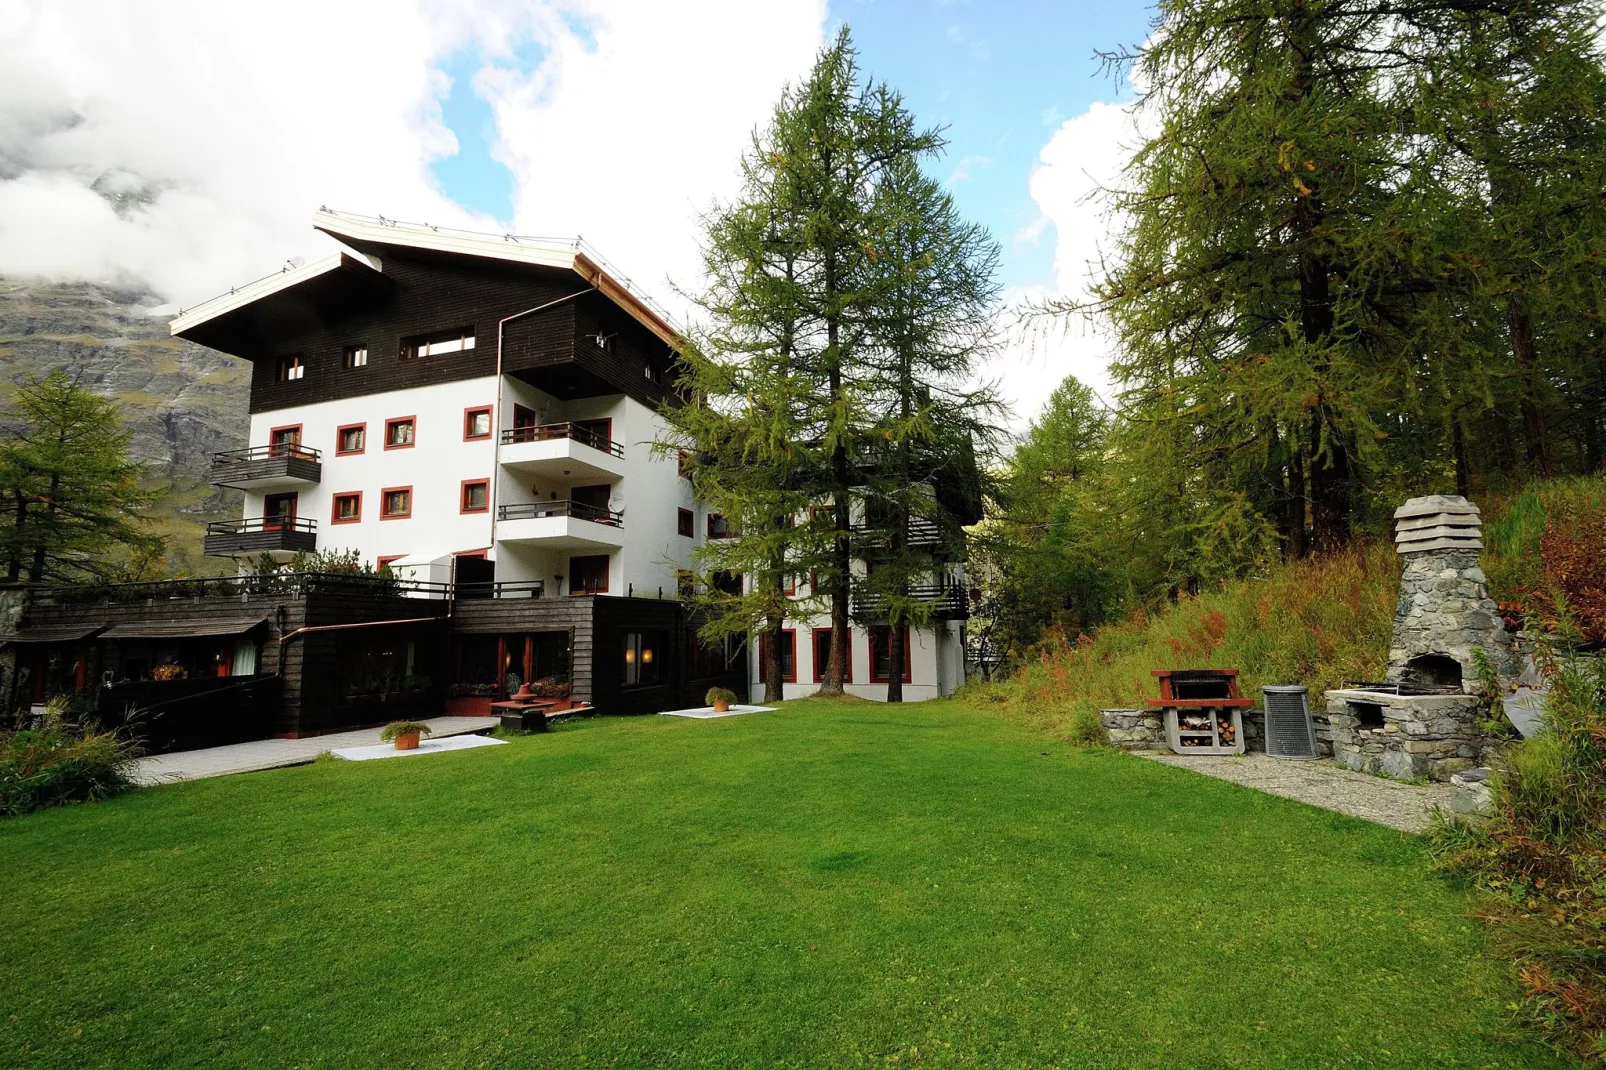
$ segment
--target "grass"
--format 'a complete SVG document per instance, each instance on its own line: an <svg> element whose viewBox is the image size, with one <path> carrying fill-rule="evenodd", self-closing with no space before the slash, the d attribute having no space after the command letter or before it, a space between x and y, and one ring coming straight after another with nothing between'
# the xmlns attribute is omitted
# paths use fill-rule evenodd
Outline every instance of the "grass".
<svg viewBox="0 0 1606 1070"><path fill-rule="evenodd" d="M1119 753L1081 751L953 701L906 707L806 700L769 715L714 721L596 719L500 747L391 762L334 763L164 787L0 823L0 894L10 906L0 940L0 1064L22 1066L290 1065L1280 1067L1540 1067L1571 1064L1509 1035L1507 974L1485 958L1460 892L1427 873L1415 838Z"/></svg>

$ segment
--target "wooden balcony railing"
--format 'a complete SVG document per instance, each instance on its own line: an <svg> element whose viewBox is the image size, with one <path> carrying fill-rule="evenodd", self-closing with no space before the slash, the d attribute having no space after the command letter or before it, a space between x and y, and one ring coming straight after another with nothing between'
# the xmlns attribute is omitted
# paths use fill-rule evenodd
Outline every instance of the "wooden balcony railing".
<svg viewBox="0 0 1606 1070"><path fill-rule="evenodd" d="M910 586L907 597L924 602L930 603L934 616L940 619L962 619L969 616L969 598L967 590L962 586L951 581ZM853 614L863 620L883 619L887 614L888 597L885 593L856 590L853 599Z"/></svg>
<svg viewBox="0 0 1606 1070"><path fill-rule="evenodd" d="M224 465L243 464L257 461L288 459L321 462L321 451L294 443L275 443L266 445L216 452L213 457L213 465Z"/></svg>
<svg viewBox="0 0 1606 1070"><path fill-rule="evenodd" d="M591 428L567 422L519 427L503 430L501 438L502 445L507 445L567 438L622 459L625 452L622 444L608 439Z"/></svg>

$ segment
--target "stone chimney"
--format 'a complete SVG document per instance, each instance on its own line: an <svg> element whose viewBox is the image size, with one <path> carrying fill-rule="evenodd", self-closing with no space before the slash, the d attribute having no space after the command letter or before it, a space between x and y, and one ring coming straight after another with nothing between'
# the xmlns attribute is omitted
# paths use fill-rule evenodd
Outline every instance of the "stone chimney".
<svg viewBox="0 0 1606 1070"><path fill-rule="evenodd" d="M1396 511L1396 549L1405 562L1389 657L1388 681L1431 686L1458 686L1471 691L1477 681L1473 651L1483 649L1501 676L1514 676L1516 667L1511 636L1506 632L1496 603L1489 596L1478 558L1482 547L1480 509L1460 496L1435 495L1411 499Z"/></svg>

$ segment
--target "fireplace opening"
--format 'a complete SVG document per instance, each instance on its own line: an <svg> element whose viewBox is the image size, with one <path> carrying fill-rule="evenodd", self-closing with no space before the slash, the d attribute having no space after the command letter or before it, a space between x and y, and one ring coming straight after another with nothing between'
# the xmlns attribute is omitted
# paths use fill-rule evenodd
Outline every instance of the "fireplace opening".
<svg viewBox="0 0 1606 1070"><path fill-rule="evenodd" d="M1356 717L1359 723L1359 727L1366 728L1380 729L1384 727L1385 722L1382 705L1377 703L1351 701L1347 703L1352 716Z"/></svg>
<svg viewBox="0 0 1606 1070"><path fill-rule="evenodd" d="M1429 687L1461 689L1463 685L1462 666L1456 659L1441 654L1424 654L1408 659L1401 673L1402 681Z"/></svg>
<svg viewBox="0 0 1606 1070"><path fill-rule="evenodd" d="M1189 679L1174 672L1171 678L1173 697L1180 699L1226 699L1231 697L1229 679L1220 677L1216 678Z"/></svg>

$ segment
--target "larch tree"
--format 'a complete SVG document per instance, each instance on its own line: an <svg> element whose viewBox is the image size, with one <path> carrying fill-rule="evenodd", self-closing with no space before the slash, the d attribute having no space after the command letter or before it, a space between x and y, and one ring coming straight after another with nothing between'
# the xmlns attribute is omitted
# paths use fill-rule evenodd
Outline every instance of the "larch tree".
<svg viewBox="0 0 1606 1070"><path fill-rule="evenodd" d="M866 536L860 544L868 569L862 585L876 625L887 626L888 702L901 702L906 628L929 626L941 593L917 590L918 585L943 587L945 563L964 554L966 525L979 519L983 491L977 455L992 456L1003 406L990 385L976 383L981 363L996 345L998 247L984 228L961 218L951 196L921 169L921 155L910 153L886 165L878 183L866 236L871 248L872 303L867 323L870 344L864 348L865 384L879 414L860 459L866 485ZM901 107L894 98L883 107Z"/></svg>
<svg viewBox="0 0 1606 1070"><path fill-rule="evenodd" d="M0 492L5 498L0 517L0 553L5 557L7 578L37 583L114 579L147 569L162 556L162 540L150 532L147 511L159 495L141 486L144 468L129 458L130 435L120 424L114 403L90 393L60 370L22 385L16 396L17 421L0 441Z"/></svg>

